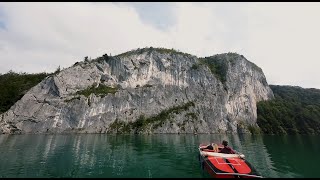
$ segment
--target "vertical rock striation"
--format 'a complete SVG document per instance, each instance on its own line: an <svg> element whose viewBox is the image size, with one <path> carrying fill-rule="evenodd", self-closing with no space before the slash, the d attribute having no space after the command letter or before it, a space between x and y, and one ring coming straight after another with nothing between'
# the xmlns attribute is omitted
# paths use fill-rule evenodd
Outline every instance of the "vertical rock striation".
<svg viewBox="0 0 320 180"><path fill-rule="evenodd" d="M242 56L234 53L219 54L210 57L202 58L172 50L155 48L145 48L127 52L114 57L103 56L91 61L79 62L57 74L48 77L32 88L6 112L0 115L0 133L20 133L196 133L248 132L248 126L255 126L257 117L256 105L258 101L272 99L273 94L261 69Z"/></svg>

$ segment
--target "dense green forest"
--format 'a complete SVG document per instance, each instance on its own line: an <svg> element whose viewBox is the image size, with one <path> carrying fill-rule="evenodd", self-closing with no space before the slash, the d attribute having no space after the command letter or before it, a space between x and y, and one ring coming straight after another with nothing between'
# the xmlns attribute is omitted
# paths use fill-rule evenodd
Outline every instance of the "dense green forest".
<svg viewBox="0 0 320 180"><path fill-rule="evenodd" d="M270 85L271 88L275 96L273 100L259 102L257 106L257 113L258 115L257 122L259 126L264 134L320 134L320 90L312 88L306 89L300 87L294 86L284 86Z"/></svg>
<svg viewBox="0 0 320 180"><path fill-rule="evenodd" d="M8 110L16 102L31 88L40 82L47 76L50 74L44 73L31 74L23 73L17 73L10 71L8 73L4 74L0 74L0 113L2 113Z"/></svg>

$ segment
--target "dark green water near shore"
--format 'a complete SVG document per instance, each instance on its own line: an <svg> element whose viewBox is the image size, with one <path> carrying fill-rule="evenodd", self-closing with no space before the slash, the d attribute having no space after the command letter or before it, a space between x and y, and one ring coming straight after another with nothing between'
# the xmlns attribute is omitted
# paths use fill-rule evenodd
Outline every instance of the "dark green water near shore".
<svg viewBox="0 0 320 180"><path fill-rule="evenodd" d="M206 172L202 171L198 159L198 152L197 148L200 143L216 142L220 142L225 139L229 142L230 146L246 155L246 159L250 162L263 177L320 177L318 161L320 163L320 136L288 135L284 136L250 135L226 135L222 134L194 135L179 135L169 134L147 135L116 135L94 134L74 134L72 135L0 135L0 177L116 177L135 178L140 177L145 178L194 177L198 178L205 177L209 177Z"/></svg>

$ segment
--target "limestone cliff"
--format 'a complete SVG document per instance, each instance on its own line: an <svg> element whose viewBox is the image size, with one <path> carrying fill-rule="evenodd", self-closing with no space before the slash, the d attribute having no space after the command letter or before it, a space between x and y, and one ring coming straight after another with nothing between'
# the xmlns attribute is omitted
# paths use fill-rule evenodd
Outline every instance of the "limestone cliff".
<svg viewBox="0 0 320 180"><path fill-rule="evenodd" d="M91 61L79 62L68 68L54 75L48 77L32 88L6 112L0 115L0 133L196 133L248 132L248 127L256 126L257 111L256 106L258 101L273 98L273 94L261 69L241 55L233 53L220 54L205 58L201 58L188 54L166 49L152 48L145 48L131 51L112 57L105 55Z"/></svg>

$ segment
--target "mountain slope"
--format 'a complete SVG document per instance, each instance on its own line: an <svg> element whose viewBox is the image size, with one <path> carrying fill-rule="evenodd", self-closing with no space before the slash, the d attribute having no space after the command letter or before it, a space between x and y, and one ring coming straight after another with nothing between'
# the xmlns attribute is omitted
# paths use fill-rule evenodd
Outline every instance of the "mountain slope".
<svg viewBox="0 0 320 180"><path fill-rule="evenodd" d="M168 49L154 48L145 48L131 51L112 57L105 55L94 60L75 63L72 67L67 68L56 74L49 76L31 89L7 111L0 116L0 132L5 133L193 133L248 132L248 126L256 126L256 105L257 101L272 99L273 94L261 69L240 55L233 53L220 54L204 58L198 58L192 55Z"/></svg>
<svg viewBox="0 0 320 180"><path fill-rule="evenodd" d="M270 86L274 93L275 97L273 100L267 101L262 101L258 103L258 117L257 122L264 134L320 134L320 90L311 88L309 89L305 89L300 87L290 86L284 86L272 85Z"/></svg>

